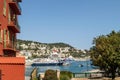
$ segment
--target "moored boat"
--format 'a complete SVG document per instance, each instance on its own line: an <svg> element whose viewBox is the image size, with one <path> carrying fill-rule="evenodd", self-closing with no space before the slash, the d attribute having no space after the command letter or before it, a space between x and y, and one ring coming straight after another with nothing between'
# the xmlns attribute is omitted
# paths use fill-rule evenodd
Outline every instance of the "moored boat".
<svg viewBox="0 0 120 80"><path fill-rule="evenodd" d="M34 62L30 65L35 66L59 66L63 65L63 62Z"/></svg>
<svg viewBox="0 0 120 80"><path fill-rule="evenodd" d="M58 54L59 53L54 52L56 53L52 53L48 58L39 58L32 63L31 66L59 66L63 65L63 62L60 58Z"/></svg>

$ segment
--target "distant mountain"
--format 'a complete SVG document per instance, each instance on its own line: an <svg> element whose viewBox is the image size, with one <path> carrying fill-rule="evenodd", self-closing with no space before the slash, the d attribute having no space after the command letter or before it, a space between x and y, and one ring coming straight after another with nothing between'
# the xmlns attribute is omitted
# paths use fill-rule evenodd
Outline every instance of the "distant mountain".
<svg viewBox="0 0 120 80"><path fill-rule="evenodd" d="M75 48L70 45L65 43L60 43L62 42L58 43L43 43L34 41L26 40L22 40L18 39L17 42L17 48L21 53L22 51L22 54L26 55L26 53L30 53L32 56L33 57L46 57L50 55L53 51L57 51L55 52L60 53L64 55L65 56L82 57L80 56L84 54L84 52Z"/></svg>

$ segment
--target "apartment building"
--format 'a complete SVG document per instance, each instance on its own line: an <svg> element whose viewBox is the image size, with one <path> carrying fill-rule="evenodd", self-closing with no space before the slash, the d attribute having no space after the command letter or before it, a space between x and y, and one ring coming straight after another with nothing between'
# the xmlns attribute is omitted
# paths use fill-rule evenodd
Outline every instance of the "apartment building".
<svg viewBox="0 0 120 80"><path fill-rule="evenodd" d="M25 80L25 58L23 57L17 57L18 50L17 52L16 47L16 38L18 33L20 33L20 27L18 21L18 16L21 15L21 9L19 3L23 1L21 0L0 0L0 80Z"/></svg>

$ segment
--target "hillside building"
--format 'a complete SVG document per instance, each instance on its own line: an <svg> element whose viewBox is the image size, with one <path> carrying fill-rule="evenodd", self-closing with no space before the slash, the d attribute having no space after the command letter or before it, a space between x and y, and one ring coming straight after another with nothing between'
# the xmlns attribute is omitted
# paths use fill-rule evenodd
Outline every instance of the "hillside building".
<svg viewBox="0 0 120 80"><path fill-rule="evenodd" d="M23 1L21 0L0 0L0 80L25 80L25 58L23 57L17 57L18 50L17 52L16 47L16 41L17 33L20 33L20 27L18 23L18 15L22 14L21 13L21 9L19 3Z"/></svg>

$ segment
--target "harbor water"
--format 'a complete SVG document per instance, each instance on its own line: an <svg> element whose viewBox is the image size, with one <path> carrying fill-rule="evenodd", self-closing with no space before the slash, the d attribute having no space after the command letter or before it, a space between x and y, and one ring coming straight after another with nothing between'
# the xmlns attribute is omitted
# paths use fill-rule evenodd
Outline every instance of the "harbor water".
<svg viewBox="0 0 120 80"><path fill-rule="evenodd" d="M32 71L35 67L38 68L38 73L43 73L47 70L50 69L54 70L58 70L59 69L61 71L69 71L73 73L80 73L88 71L94 69L94 66L90 64L92 64L93 63L89 60L85 61L73 61L68 65L62 66L64 65L60 66L26 66L26 71L25 76L30 76L30 75Z"/></svg>

